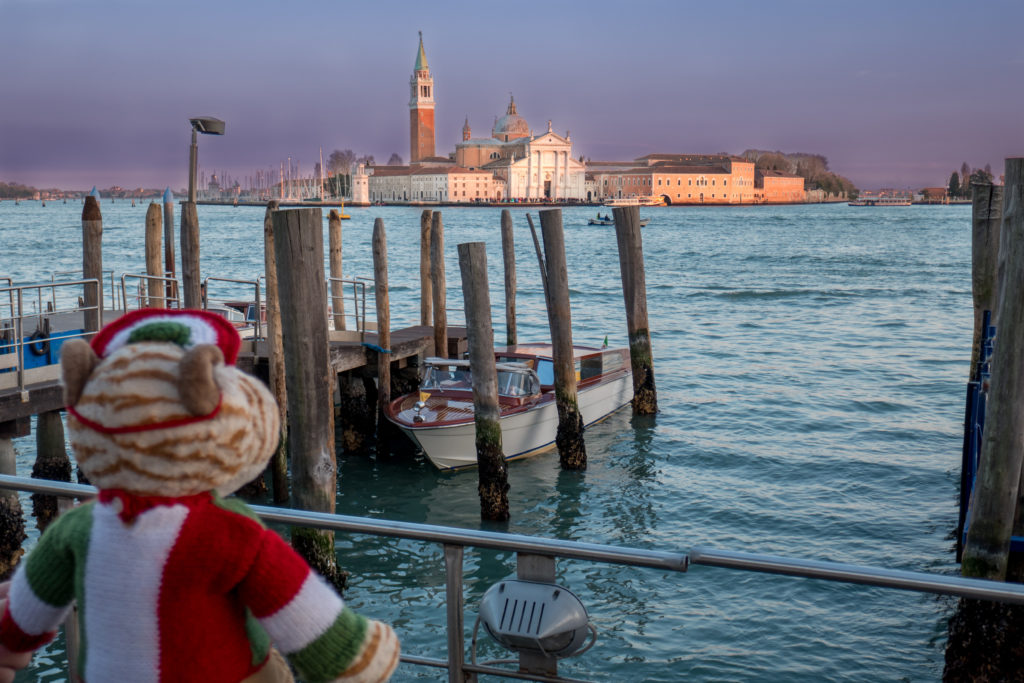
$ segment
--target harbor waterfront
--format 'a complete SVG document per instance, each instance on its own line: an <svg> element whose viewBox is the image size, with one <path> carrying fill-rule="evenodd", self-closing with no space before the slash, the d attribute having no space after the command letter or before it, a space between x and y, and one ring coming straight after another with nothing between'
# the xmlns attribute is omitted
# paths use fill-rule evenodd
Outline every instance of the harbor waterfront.
<svg viewBox="0 0 1024 683"><path fill-rule="evenodd" d="M971 347L970 210L967 206L849 207L843 204L728 208L643 208L647 287L660 413L652 418L632 418L626 409L585 431L590 467L584 472L560 472L555 451L509 464L511 520L507 525L480 524L475 472L441 473L409 445L384 454L339 456L338 513L684 552L695 545L956 575L951 536L956 523L963 402ZM558 564L558 580L582 597L600 634L594 650L559 665L562 675L598 681L755 680L937 680L941 675L946 626L954 601L929 595L699 567L682 574L565 561ZM406 653L442 658L445 646L443 558L439 549L414 542L338 534L339 561L352 573L347 598L358 610L394 624ZM570 208L563 211L575 343L618 346L627 342L614 229L586 225L593 208ZM0 203L0 274L23 284L81 268L80 204ZM417 208L349 208L343 239L346 277L373 273L370 242L374 217L382 217L388 231L392 328L418 321L419 213ZM199 210L201 275L252 280L262 271L263 208L201 206ZM446 269L458 273L455 243L486 241L496 337L504 331L499 209L445 208ZM144 206L103 200L104 268L117 272L143 272ZM543 293L523 209L512 209L516 233L519 339L547 338ZM480 598L488 587L515 570L511 554L469 552L466 561L467 642ZM45 650L18 680L64 680L60 642ZM35 456L34 438L16 439L19 475L28 475ZM402 664L395 679L441 680L443 672ZM462 320L459 278L449 277L449 319ZM484 636L480 658L504 656Z"/></svg>

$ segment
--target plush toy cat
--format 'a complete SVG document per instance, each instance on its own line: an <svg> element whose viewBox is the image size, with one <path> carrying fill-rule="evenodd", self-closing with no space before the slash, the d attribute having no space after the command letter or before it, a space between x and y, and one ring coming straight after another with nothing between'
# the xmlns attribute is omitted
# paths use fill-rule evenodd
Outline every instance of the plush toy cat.
<svg viewBox="0 0 1024 683"><path fill-rule="evenodd" d="M398 664L399 644L390 626L358 616L275 532L266 529L241 501L221 498L260 474L277 444L279 421L274 399L261 383L233 367L241 340L232 325L216 315L200 311L144 310L129 313L100 331L89 345L80 340L65 342L61 353L70 439L80 468L100 491L97 500L68 511L49 527L14 576L0 623L0 676L25 662L15 654L30 651L50 640L76 600L81 637L77 676L89 683L161 681L287 681L293 678L279 651L305 681L386 681Z"/></svg>

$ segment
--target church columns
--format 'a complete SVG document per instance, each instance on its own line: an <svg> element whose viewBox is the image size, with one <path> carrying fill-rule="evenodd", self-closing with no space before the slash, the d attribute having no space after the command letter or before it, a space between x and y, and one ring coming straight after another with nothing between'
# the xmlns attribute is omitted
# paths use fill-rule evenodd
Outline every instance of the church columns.
<svg viewBox="0 0 1024 683"><path fill-rule="evenodd" d="M559 182L560 178L559 173L559 153L556 151L553 152L554 160L554 168L552 182L551 198L556 199L560 197L559 186Z"/></svg>
<svg viewBox="0 0 1024 683"><path fill-rule="evenodd" d="M528 199L532 196L531 192L533 181L533 155L531 151L528 157L528 162L526 182L525 193L526 198Z"/></svg>
<svg viewBox="0 0 1024 683"><path fill-rule="evenodd" d="M536 196L540 199L544 199L544 184L543 161L543 153L539 151L537 153L537 191Z"/></svg>

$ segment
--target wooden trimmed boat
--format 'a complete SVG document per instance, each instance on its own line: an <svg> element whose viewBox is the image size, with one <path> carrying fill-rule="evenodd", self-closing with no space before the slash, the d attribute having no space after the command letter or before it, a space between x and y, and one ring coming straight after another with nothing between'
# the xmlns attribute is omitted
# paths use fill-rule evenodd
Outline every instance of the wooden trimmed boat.
<svg viewBox="0 0 1024 683"><path fill-rule="evenodd" d="M394 399L387 408L386 417L412 439L438 468L447 470L476 466L475 426L470 364L468 360L429 358L420 390ZM558 421L554 392L554 370L551 344L523 344L496 349L500 418L503 451L507 460L519 459L554 447ZM603 348L573 346L578 384L578 401L584 425L591 425L632 401L633 392L629 348Z"/></svg>

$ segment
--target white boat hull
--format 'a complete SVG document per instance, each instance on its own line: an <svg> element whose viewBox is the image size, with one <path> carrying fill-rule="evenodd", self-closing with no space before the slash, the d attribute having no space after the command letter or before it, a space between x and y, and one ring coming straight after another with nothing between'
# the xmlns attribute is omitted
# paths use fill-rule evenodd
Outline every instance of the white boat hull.
<svg viewBox="0 0 1024 683"><path fill-rule="evenodd" d="M505 416L500 421L502 432L502 449L507 461L542 452L554 446L558 423L557 406L552 399L524 412ZM398 426L417 443L434 465L441 469L454 469L477 465L474 422L469 421L456 424L418 427ZM603 419L616 410L631 402L633 391L631 374L627 373L617 379L579 390L578 399L584 425L588 426Z"/></svg>

